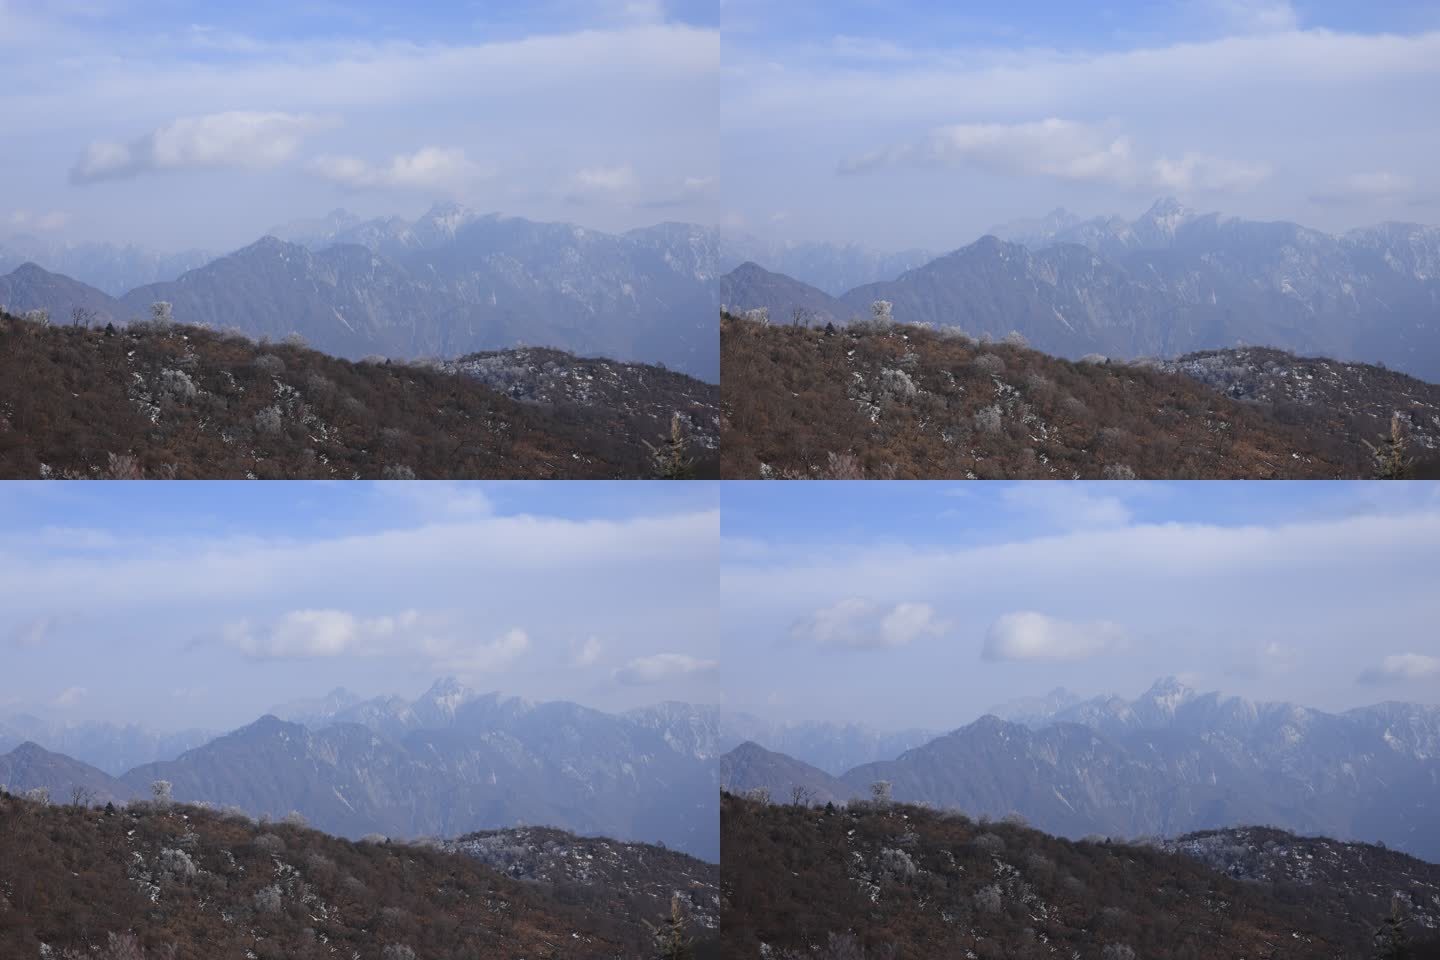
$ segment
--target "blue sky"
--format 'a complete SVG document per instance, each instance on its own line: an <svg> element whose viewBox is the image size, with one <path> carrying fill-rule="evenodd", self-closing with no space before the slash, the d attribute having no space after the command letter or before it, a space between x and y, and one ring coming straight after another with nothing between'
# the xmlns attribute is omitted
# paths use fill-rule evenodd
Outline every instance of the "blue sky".
<svg viewBox="0 0 1440 960"><path fill-rule="evenodd" d="M1423 105L1440 98L1440 7L1412 1L1364 4L1294 0L1173 0L1151 3L909 3L723 0L722 148L727 225L776 239L854 241L889 250L919 246L948 250L972 241L991 226L1063 206L1080 215L1139 215L1156 197L1171 195L1202 211L1297 222L1334 231L1390 219L1437 223L1440 186L1427 159L1440 145L1440 128L1422 120Z"/></svg>
<svg viewBox="0 0 1440 960"><path fill-rule="evenodd" d="M476 688L541 699L569 699L612 711L673 698L707 703L719 700L715 592L718 539L718 489L712 483L226 484L153 482L137 484L5 484L0 496L0 715L28 711L64 720L103 719L169 728L227 728L248 722L276 704L344 686L362 695L418 695L438 676L455 675Z"/></svg>
<svg viewBox="0 0 1440 960"><path fill-rule="evenodd" d="M1431 582L1440 554L1440 496L1432 485L1364 483L953 484L942 481L723 485L721 591L726 659L720 670L733 707L780 720L863 720L877 726L948 729L968 722L998 703L1064 686L1083 695L1137 695L1160 676L1175 675L1199 689L1335 709L1392 699L1440 703L1440 640L1432 629L1440 610Z"/></svg>
<svg viewBox="0 0 1440 960"><path fill-rule="evenodd" d="M223 4L162 0L0 0L0 121L6 130L7 183L0 193L0 232L137 243L161 249L230 249L252 241L274 225L344 207L363 215L417 215L436 202L457 200L481 210L618 230L667 220L715 221L719 38L717 5L689 0L556 0L420 4L340 3L324 0Z"/></svg>

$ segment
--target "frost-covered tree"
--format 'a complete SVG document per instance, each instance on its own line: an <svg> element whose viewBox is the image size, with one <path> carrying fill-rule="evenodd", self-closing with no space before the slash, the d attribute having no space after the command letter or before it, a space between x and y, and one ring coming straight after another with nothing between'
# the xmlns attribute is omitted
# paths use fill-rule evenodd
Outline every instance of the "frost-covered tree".
<svg viewBox="0 0 1440 960"><path fill-rule="evenodd" d="M298 811L292 810L283 817L282 822L293 827L304 827L308 825L305 816Z"/></svg>
<svg viewBox="0 0 1440 960"><path fill-rule="evenodd" d="M763 326L768 326L770 323L769 308L765 307L747 309L742 315L745 320L757 323Z"/></svg>
<svg viewBox="0 0 1440 960"><path fill-rule="evenodd" d="M257 432L267 436L277 436L283 432L283 418L281 410L276 406L272 405L257 412L254 417L254 425Z"/></svg>
<svg viewBox="0 0 1440 960"><path fill-rule="evenodd" d="M273 914L281 911L283 904L282 892L278 886L270 885L257 892L254 897L254 905L257 912Z"/></svg>
<svg viewBox="0 0 1440 960"><path fill-rule="evenodd" d="M1004 337L1004 342L1013 347L1023 348L1028 346L1028 341L1018 330L1013 330Z"/></svg>
<svg viewBox="0 0 1440 960"><path fill-rule="evenodd" d="M1002 414L1000 408L994 404L980 410L974 416L975 428L982 432L996 434L1000 433L1002 428Z"/></svg>
<svg viewBox="0 0 1440 960"><path fill-rule="evenodd" d="M878 300L873 302L871 307L872 319L876 326L883 329L893 325L893 302L885 300Z"/></svg>
<svg viewBox="0 0 1440 960"><path fill-rule="evenodd" d="M748 798L756 802L767 805L771 803L771 794L769 788L761 786L752 788L747 792Z"/></svg>
<svg viewBox="0 0 1440 960"><path fill-rule="evenodd" d="M416 954L414 950L407 945L397 944L390 944L383 949L381 956L382 960L416 960Z"/></svg>
<svg viewBox="0 0 1440 960"><path fill-rule="evenodd" d="M974 902L977 909L986 913L999 913L1003 907L1003 899L1001 890L997 885L991 884L978 891L974 896Z"/></svg>
<svg viewBox="0 0 1440 960"><path fill-rule="evenodd" d="M50 319L49 310L42 308L28 310L22 315L22 319L43 327L48 327L50 324Z"/></svg>
<svg viewBox="0 0 1440 960"><path fill-rule="evenodd" d="M173 320L173 311L172 304L167 301L156 301L151 304L151 321L158 326L169 326Z"/></svg>
<svg viewBox="0 0 1440 960"><path fill-rule="evenodd" d="M1101 953L1102 960L1135 960L1136 956L1134 949L1125 944L1112 944L1106 944Z"/></svg>
<svg viewBox="0 0 1440 960"><path fill-rule="evenodd" d="M878 780L871 783L871 797L873 801L878 804L887 804L891 802L892 796L892 783L887 780Z"/></svg>
<svg viewBox="0 0 1440 960"><path fill-rule="evenodd" d="M48 805L50 801L49 787L39 786L27 790L24 795L26 799L44 805Z"/></svg>
<svg viewBox="0 0 1440 960"><path fill-rule="evenodd" d="M151 785L152 798L156 806L163 808L169 806L172 802L172 783L167 780L154 780Z"/></svg>

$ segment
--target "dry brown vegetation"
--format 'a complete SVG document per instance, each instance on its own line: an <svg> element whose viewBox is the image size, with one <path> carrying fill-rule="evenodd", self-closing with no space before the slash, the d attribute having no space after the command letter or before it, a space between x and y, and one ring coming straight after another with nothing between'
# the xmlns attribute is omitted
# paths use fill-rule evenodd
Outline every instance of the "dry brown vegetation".
<svg viewBox="0 0 1440 960"><path fill-rule="evenodd" d="M653 448L668 439L673 413L683 414L685 424L713 430L716 388L658 368L574 360L577 366L603 363L613 376L628 376L633 384L624 409L599 403L528 402L511 398L471 377L425 366L381 361L354 363L321 354L297 343L260 344L239 336L189 326L141 324L119 329L46 326L0 313L0 477L221 478L636 478L656 476L664 469ZM690 477L718 475L716 444L697 432L687 451ZM568 355L549 351L544 358L552 372Z"/></svg>
<svg viewBox="0 0 1440 960"><path fill-rule="evenodd" d="M127 808L44 805L0 792L0 953L6 960L49 956L57 960L304 960L324 958L375 960L475 960L479 958L648 958L662 955L653 927L665 928L668 911L646 916L638 908L645 901L584 883L554 883L509 879L474 858L420 845L346 841L291 823L264 824L191 806L137 804ZM685 933L697 941L696 957L714 956L714 934L701 929ZM671 866L662 851L652 867L641 852L632 862L633 869L662 871Z"/></svg>
<svg viewBox="0 0 1440 960"><path fill-rule="evenodd" d="M1015 343L982 343L961 335L908 325L867 323L836 329L770 325L722 315L722 476L729 478L1279 478L1371 477L1377 474L1376 454L1366 443L1376 442L1387 420L1315 403L1237 400L1191 377L1144 364L1058 359ZM1381 399L1411 407L1399 390ZM1419 462L1411 473L1434 468Z"/></svg>
<svg viewBox="0 0 1440 960"><path fill-rule="evenodd" d="M1237 880L1184 855L1106 840L1072 842L1043 834L1016 822L977 822L961 815L896 804L852 804L849 808L764 804L726 794L722 799L722 933L727 957L784 960L931 960L938 957L1103 960L1234 958L1420 958L1440 955L1434 931L1401 921L1389 938L1385 915L1356 914L1357 900L1322 883Z"/></svg>

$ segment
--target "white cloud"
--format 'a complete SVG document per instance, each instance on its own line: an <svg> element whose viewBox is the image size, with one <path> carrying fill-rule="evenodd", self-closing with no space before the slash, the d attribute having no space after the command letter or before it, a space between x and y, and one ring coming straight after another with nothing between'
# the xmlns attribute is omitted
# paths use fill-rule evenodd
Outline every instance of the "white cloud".
<svg viewBox="0 0 1440 960"><path fill-rule="evenodd" d="M720 666L717 660L699 658L685 654L673 653L662 653L632 659L624 666L613 671L617 682L628 685L645 685L658 683L671 678L712 672Z"/></svg>
<svg viewBox="0 0 1440 960"><path fill-rule="evenodd" d="M221 639L228 645L256 659L274 659L372 655L387 652L396 640L424 641L422 616L415 610L406 611L398 615L364 619L344 611L329 609L325 610L300 610L287 613L271 624L257 626L246 619L225 625L221 631Z"/></svg>
<svg viewBox="0 0 1440 960"><path fill-rule="evenodd" d="M334 120L312 115L275 112L232 111L177 119L128 143L93 141L69 173L72 183L83 184L136 177L147 173L196 169L273 167L289 159L306 136L334 125Z"/></svg>
<svg viewBox="0 0 1440 960"><path fill-rule="evenodd" d="M1119 626L1110 622L1077 623L1053 618L1036 612L1022 611L1003 615L994 621L988 629L982 651L983 659L995 661L1080 660L1111 652L1124 642L1125 634Z"/></svg>
<svg viewBox="0 0 1440 960"><path fill-rule="evenodd" d="M572 643L572 657L570 662L572 667L580 668L594 665L600 658L603 648L603 644L598 637L592 636L579 643Z"/></svg>
<svg viewBox="0 0 1440 960"><path fill-rule="evenodd" d="M856 649L905 646L917 639L941 634L947 625L936 618L933 608L924 603L902 602L886 607L852 596L816 611L793 626L791 634L794 639L820 646Z"/></svg>
<svg viewBox="0 0 1440 960"><path fill-rule="evenodd" d="M518 628L512 628L495 640L478 644L469 642L432 644L428 651L433 655L438 654L436 665L450 672L472 676L492 672L508 665L525 653L530 647L530 639L526 632Z"/></svg>
<svg viewBox="0 0 1440 960"><path fill-rule="evenodd" d="M438 189L457 190L475 182L494 176L494 171L470 160L463 149L428 146L409 154L398 154L382 165L375 165L357 157L329 155L317 157L310 162L309 169L318 176L355 189L384 188L433 190Z"/></svg>
<svg viewBox="0 0 1440 960"><path fill-rule="evenodd" d="M864 173L896 165L964 165L992 173L1054 178L1065 181L1106 183L1124 187L1145 187L1179 191L1247 189L1269 177L1268 167L1243 164L1191 152L1173 160L1164 156L1146 159L1139 155L1130 137L1089 124L1053 117L1032 122L959 124L937 128L921 141L895 145L840 164L842 173Z"/></svg>
<svg viewBox="0 0 1440 960"><path fill-rule="evenodd" d="M593 167L580 170L575 176L575 181L582 189L609 192L616 192L628 189L635 184L635 172L630 164L626 163L611 167Z"/></svg>
<svg viewBox="0 0 1440 960"><path fill-rule="evenodd" d="M84 687L72 686L61 692L53 701L53 705L59 707L69 707L75 705L88 694L88 690Z"/></svg>
<svg viewBox="0 0 1440 960"><path fill-rule="evenodd" d="M1440 657L1414 653L1404 653L1385 656L1379 665L1366 670L1359 677L1359 682L1374 685L1413 681L1435 677L1440 677Z"/></svg>

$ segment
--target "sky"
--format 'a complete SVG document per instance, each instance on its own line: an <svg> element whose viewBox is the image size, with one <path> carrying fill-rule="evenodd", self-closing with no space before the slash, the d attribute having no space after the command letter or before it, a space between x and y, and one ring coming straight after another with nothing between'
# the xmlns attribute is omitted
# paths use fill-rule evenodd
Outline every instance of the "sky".
<svg viewBox="0 0 1440 960"><path fill-rule="evenodd" d="M417 216L437 202L458 201L478 209L616 231L672 219L711 223L717 219L717 113L720 43L716 0L493 0L423 4L295 0L226 4L179 0L0 0L0 129L4 130L5 177L0 189L0 236L22 233L69 241L104 240L166 250L229 250L252 242L273 226L343 207L364 216Z"/></svg>
<svg viewBox="0 0 1440 960"><path fill-rule="evenodd" d="M1173 675L1196 690L1338 710L1390 700L1440 704L1440 597L1433 588L1440 557L1440 491L1435 485L1373 482L1064 483L818 482L787 484L727 483L722 493L720 601L725 658L718 670L731 707L772 720L861 722L880 729L953 729L1008 701L1064 687L1077 694L1137 697L1157 679Z"/></svg>
<svg viewBox="0 0 1440 960"><path fill-rule="evenodd" d="M994 226L1061 207L1082 216L1138 216L1160 197L1172 196L1202 212L1297 222L1331 232L1391 220L1440 224L1440 184L1431 159L1440 147L1440 126L1427 119L1440 94L1440 6L1418 0L1292 0L1107 0L1094 4L1044 2L879 2L875 0L721 0L722 61L721 144L725 225L773 240L855 242L882 249L954 250Z"/></svg>
<svg viewBox="0 0 1440 960"><path fill-rule="evenodd" d="M62 723L104 720L160 729L229 729L249 723L277 705L344 687L362 696L419 696L437 677L455 676L473 688L540 700L567 699L610 712L668 700L719 701L716 597L719 534L718 489L714 483L516 483L5 483L0 498L0 717L27 711Z"/></svg>

